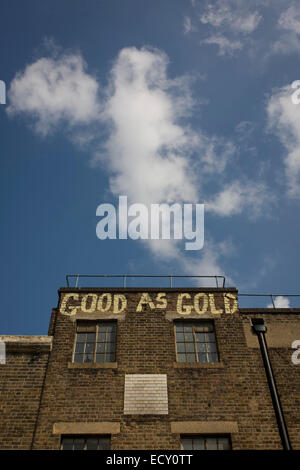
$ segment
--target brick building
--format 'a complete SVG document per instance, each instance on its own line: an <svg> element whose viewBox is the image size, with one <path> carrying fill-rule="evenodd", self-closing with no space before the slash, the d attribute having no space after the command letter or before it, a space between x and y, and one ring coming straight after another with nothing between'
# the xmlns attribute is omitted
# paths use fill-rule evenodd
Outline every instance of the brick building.
<svg viewBox="0 0 300 470"><path fill-rule="evenodd" d="M293 449L300 449L300 366L292 362L292 343L300 338L300 309L243 309L238 307L238 291L234 288L88 288L68 287L60 289L58 305L52 312L48 336L0 336L6 347L6 364L0 364L0 449L51 449L90 448L122 450L147 449L282 449L284 444L280 425L284 426ZM274 399L260 341L261 333L265 338L277 395ZM267 333L254 332L255 322L262 326L262 318L267 328ZM280 408L276 410L276 397Z"/></svg>

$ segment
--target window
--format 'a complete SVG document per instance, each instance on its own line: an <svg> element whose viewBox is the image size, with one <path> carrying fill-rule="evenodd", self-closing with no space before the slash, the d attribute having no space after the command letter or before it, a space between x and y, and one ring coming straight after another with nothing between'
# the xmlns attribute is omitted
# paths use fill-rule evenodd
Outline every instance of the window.
<svg viewBox="0 0 300 470"><path fill-rule="evenodd" d="M229 436L181 436L181 445L184 450L231 450L231 442Z"/></svg>
<svg viewBox="0 0 300 470"><path fill-rule="evenodd" d="M61 446L61 450L110 450L110 436L92 436L88 437L82 436L67 436L62 438Z"/></svg>
<svg viewBox="0 0 300 470"><path fill-rule="evenodd" d="M97 323L91 322L86 323L79 323L77 326L76 340L75 345L74 358L74 362L85 363L90 363L94 362L98 363L109 362L115 362L116 338L116 322L101 322Z"/></svg>
<svg viewBox="0 0 300 470"><path fill-rule="evenodd" d="M199 322L195 323L187 322L175 322L176 340L176 344L177 362L197 362L201 363L214 362L218 362L218 357L216 341L213 322Z"/></svg>

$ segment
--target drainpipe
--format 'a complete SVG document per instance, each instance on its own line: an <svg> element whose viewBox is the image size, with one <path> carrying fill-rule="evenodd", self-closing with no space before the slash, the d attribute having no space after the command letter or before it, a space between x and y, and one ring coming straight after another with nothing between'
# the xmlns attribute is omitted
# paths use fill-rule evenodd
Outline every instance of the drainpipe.
<svg viewBox="0 0 300 470"><path fill-rule="evenodd" d="M267 328L262 318L252 318L251 323L252 329L258 338L262 357L269 387L277 422L279 433L281 438L282 444L284 450L292 450L287 429L280 400L278 393L274 375L269 357L265 334L267 332Z"/></svg>

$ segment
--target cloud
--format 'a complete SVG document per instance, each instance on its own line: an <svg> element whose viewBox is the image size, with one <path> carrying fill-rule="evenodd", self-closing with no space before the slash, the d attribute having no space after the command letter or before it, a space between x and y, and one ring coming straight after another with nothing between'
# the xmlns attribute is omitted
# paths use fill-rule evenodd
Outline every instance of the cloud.
<svg viewBox="0 0 300 470"><path fill-rule="evenodd" d="M188 34L197 30L197 29L193 23L190 17L185 15L183 23L183 28L184 34Z"/></svg>
<svg viewBox="0 0 300 470"><path fill-rule="evenodd" d="M278 22L279 27L286 30L291 31L295 33L300 35L300 5L292 4L288 9L281 13Z"/></svg>
<svg viewBox="0 0 300 470"><path fill-rule="evenodd" d="M199 19L201 23L208 26L213 32L206 38L200 41L203 44L214 44L218 46L220 56L228 55L232 56L243 48L248 40L249 35L255 31L263 18L259 10L254 7L259 6L259 2L252 2L251 7L248 2L241 0L217 0L216 2L207 4L201 11L199 15Z"/></svg>
<svg viewBox="0 0 300 470"><path fill-rule="evenodd" d="M226 36L217 35L213 35L201 41L202 44L214 44L218 46L219 50L218 55L223 56L227 54L228 55L234 55L235 52L242 49L243 45L241 41L237 40L231 40L225 37Z"/></svg>
<svg viewBox="0 0 300 470"><path fill-rule="evenodd" d="M110 188L113 194L126 194L130 201L148 203L197 200L197 192L191 156L199 144L199 136L181 121L193 104L190 94L185 89L184 80L168 80L166 72L168 58L163 52L144 49L126 48L119 53L112 70L109 96L106 101L103 117L110 125L110 134L102 152L99 153L99 159L108 162L110 173Z"/></svg>
<svg viewBox="0 0 300 470"><path fill-rule="evenodd" d="M286 151L284 159L285 173L288 189L288 195L293 198L300 198L300 104L294 104L292 101L292 94L296 91L292 89L291 85L287 85L273 91L272 95L269 97L266 108L268 123L268 130L276 134L279 138Z"/></svg>
<svg viewBox="0 0 300 470"><path fill-rule="evenodd" d="M221 216L231 216L241 214L246 209L248 209L250 214L249 218L254 219L261 215L268 203L272 202L273 198L264 184L259 182L254 183L246 182L234 181L222 189L213 199L206 202L206 210L211 212L216 215Z"/></svg>
<svg viewBox="0 0 300 470"><path fill-rule="evenodd" d="M11 83L8 95L10 104L7 109L8 114L12 116L24 113L32 119L36 132L44 136L53 131L61 122L65 122L71 127L82 124L86 125L96 119L99 113L99 109L97 96L98 90L98 84L95 78L85 72L86 66L80 55L64 55L57 58L42 58L27 66L23 72L19 72Z"/></svg>
<svg viewBox="0 0 300 470"><path fill-rule="evenodd" d="M246 208L258 212L266 200L265 187L257 183L252 185L226 180L226 171L236 151L234 143L217 136L208 136L202 129L192 130L188 120L198 102L193 99L190 89L190 80L187 76L170 79L167 73L168 61L167 55L158 49L128 47L121 50L112 66L108 86L100 88L96 79L87 72L87 67L80 55L60 55L50 58L44 57L29 65L13 79L9 90L10 102L8 113L13 116L25 114L31 118L36 132L44 136L64 126L71 131L72 141L91 154L94 165L101 165L108 174L110 192L115 196L126 195L129 203L142 203L148 205L155 203L203 202L206 196L205 183L215 181L216 175L222 175L218 182L221 188L217 195L208 197L207 210L221 217L239 214ZM192 269L202 274L222 274L221 260L225 253L221 245L207 240L201 257L195 265L195 259L182 254L180 241L172 240L149 241L142 241L160 261L175 263L188 273Z"/></svg>
<svg viewBox="0 0 300 470"><path fill-rule="evenodd" d="M200 17L200 21L205 24L209 24L215 28L225 27L235 32L246 34L252 33L258 26L262 18L261 14L256 10L250 12L245 2L230 0L219 0L213 5L209 4Z"/></svg>
<svg viewBox="0 0 300 470"><path fill-rule="evenodd" d="M226 285L234 285L234 282L231 277L225 275L225 270L221 267L222 259L231 255L234 249L228 241L224 241L219 243L214 242L212 239L208 239L202 251L201 258L189 257L181 253L179 259L181 268L187 275L222 276L226 277ZM194 282L196 285L205 287L212 286L216 286L216 282L215 279L204 278L202 279L195 279ZM218 279L219 287L221 284L220 279Z"/></svg>
<svg viewBox="0 0 300 470"><path fill-rule="evenodd" d="M283 296L276 296L274 300L275 308L290 308L290 303L289 299ZM273 308L273 304L271 303L267 305L267 308Z"/></svg>
<svg viewBox="0 0 300 470"><path fill-rule="evenodd" d="M300 45L300 5L296 5L295 3L290 6L286 10L282 12L278 20L278 28L281 32L279 39L275 41L272 48L272 52L275 53L286 54L299 53Z"/></svg>
<svg viewBox="0 0 300 470"><path fill-rule="evenodd" d="M240 141L244 141L249 139L252 135L255 128L255 123L254 123L250 121L241 121L235 128L235 130L238 136L238 140Z"/></svg>

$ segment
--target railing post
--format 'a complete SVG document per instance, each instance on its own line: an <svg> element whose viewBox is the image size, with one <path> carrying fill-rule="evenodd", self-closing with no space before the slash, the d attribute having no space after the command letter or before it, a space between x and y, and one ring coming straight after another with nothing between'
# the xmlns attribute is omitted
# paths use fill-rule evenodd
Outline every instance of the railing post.
<svg viewBox="0 0 300 470"><path fill-rule="evenodd" d="M273 308L276 308L275 305L274 301L273 296L274 295L270 294L273 306Z"/></svg>

